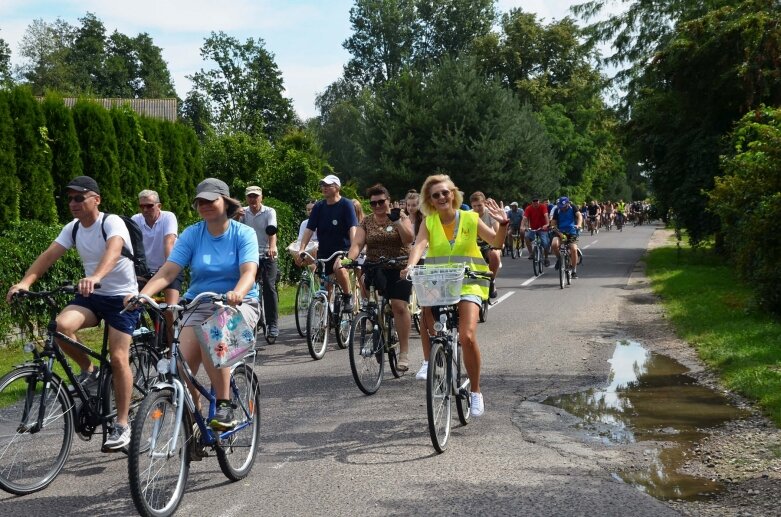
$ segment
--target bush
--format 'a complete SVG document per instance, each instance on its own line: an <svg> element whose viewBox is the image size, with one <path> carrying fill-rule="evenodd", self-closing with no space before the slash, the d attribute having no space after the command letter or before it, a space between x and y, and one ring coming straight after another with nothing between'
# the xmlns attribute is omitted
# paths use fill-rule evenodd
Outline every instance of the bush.
<svg viewBox="0 0 781 517"><path fill-rule="evenodd" d="M777 227L781 217L781 108L762 107L744 116L730 135L732 154L722 157L721 164L724 175L716 178L715 187L710 192L710 208L721 218L723 235L720 236L731 259L735 264L740 275L754 285L759 303L777 314L781 314L781 291L777 288L781 281L781 235Z"/></svg>
<svg viewBox="0 0 781 517"><path fill-rule="evenodd" d="M10 225L0 232L0 286L8 288L20 280L27 269L33 262L51 243L60 233L62 225L49 225L35 221L23 221ZM13 339L19 327L28 332L49 322L45 306L26 304L24 315L19 313L19 306L2 303L0 307L0 345L7 341L9 336ZM33 285L32 290L47 290L65 283L74 281L84 276L84 271L80 260L75 250L71 250L51 267L47 273ZM68 300L64 296L60 301L62 307Z"/></svg>

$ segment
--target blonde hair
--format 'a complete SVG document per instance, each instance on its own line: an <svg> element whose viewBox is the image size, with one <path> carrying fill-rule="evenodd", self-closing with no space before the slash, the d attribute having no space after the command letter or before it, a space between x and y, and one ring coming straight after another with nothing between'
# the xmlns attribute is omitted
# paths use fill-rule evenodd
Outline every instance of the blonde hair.
<svg viewBox="0 0 781 517"><path fill-rule="evenodd" d="M458 210L463 202L463 194L457 188L449 176L444 174L438 174L427 177L421 189L421 200L420 209L423 214L427 216L436 213L436 209L431 200L431 187L436 184L440 183L444 183L451 192L451 204L454 209Z"/></svg>
<svg viewBox="0 0 781 517"><path fill-rule="evenodd" d="M364 214L363 209L361 204L357 199L353 199L352 202L353 204L356 217L359 223L364 219Z"/></svg>

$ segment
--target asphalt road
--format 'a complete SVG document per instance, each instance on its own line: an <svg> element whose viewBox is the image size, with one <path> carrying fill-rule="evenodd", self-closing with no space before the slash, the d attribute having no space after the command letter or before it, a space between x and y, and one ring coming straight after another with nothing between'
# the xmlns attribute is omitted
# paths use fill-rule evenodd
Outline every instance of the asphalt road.
<svg viewBox="0 0 781 517"><path fill-rule="evenodd" d="M262 446L252 474L242 482L229 483L213 457L193 464L180 515L568 515L677 515L668 506L617 480L603 463L604 453L594 454L587 444L561 429L560 419L551 418L538 402L551 395L578 391L605 382L614 338L621 333L619 307L629 275L645 249L654 227L644 226L580 237L586 258L573 285L560 291L554 268L528 284L532 267L525 256L516 260L505 258L498 283L500 302L489 310L488 322L479 326L486 414L463 427L455 420L448 451L437 455L430 442L426 424L425 384L413 378L422 358L419 341L413 338L410 374L397 380L388 373L378 393L368 398L357 389L351 377L347 352L330 347L322 361L312 361L290 318L283 319L280 341L263 349L258 369L262 392ZM21 498L0 492L0 515L130 515L135 513L129 494L126 456L100 454L98 443L75 440L72 454L59 478L44 491Z"/></svg>

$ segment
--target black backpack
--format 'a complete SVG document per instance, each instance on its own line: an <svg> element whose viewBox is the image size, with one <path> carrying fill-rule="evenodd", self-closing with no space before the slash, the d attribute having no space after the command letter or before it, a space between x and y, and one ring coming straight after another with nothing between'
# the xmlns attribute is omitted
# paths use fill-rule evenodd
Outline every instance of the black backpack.
<svg viewBox="0 0 781 517"><path fill-rule="evenodd" d="M117 215L124 223L129 233L130 241L133 248L132 254L123 244L121 255L131 260L134 265L136 276L139 278L150 278L151 272L147 264L142 231L136 223L131 217L115 214L104 213L103 219L101 223L101 229L104 240L108 239L104 227L106 219L111 215ZM81 222L77 220L72 230L72 239L75 245L77 232Z"/></svg>

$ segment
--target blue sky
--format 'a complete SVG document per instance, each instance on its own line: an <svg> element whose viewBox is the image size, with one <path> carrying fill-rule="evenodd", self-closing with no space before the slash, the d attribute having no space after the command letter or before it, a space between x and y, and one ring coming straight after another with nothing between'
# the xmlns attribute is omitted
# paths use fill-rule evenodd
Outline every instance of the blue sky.
<svg viewBox="0 0 781 517"><path fill-rule="evenodd" d="M204 39L212 31L222 31L243 41L250 37L263 39L267 50L273 53L282 74L287 96L293 99L295 109L303 119L316 115L314 97L341 75L342 67L350 57L341 44L350 35L349 12L354 0L204 0L135 0L131 3L102 0L1 0L0 5L0 35L11 47L13 64L17 64L18 46L28 25L37 17L51 23L58 17L74 25L88 12L94 13L105 24L108 34L115 30L131 36L141 32L148 32L156 44L162 48L180 98L184 98L191 85L185 77L205 66L199 51ZM567 16L569 6L579 3L565 0L497 0L497 7L502 13L516 6L535 13L547 22Z"/></svg>

